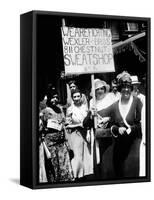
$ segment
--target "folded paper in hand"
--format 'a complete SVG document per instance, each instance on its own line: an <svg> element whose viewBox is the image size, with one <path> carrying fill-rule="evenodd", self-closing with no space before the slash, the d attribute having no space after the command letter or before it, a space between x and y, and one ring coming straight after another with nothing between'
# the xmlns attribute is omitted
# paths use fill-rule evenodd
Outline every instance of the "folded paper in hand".
<svg viewBox="0 0 154 200"><path fill-rule="evenodd" d="M52 119L48 119L47 124L47 128L50 128L60 131L62 130L62 124L59 124L57 120Z"/></svg>

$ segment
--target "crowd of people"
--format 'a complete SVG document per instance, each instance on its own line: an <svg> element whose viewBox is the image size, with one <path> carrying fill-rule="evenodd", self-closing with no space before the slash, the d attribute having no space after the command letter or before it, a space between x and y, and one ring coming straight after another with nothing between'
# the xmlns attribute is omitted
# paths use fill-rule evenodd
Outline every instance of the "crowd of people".
<svg viewBox="0 0 154 200"><path fill-rule="evenodd" d="M89 102L85 95L79 89L74 81L70 81L68 85L69 89L67 101L67 105L64 106L60 105L59 97L56 88L52 85L49 86L48 91L40 105L39 111L39 182L42 183L47 182L51 183L70 182L76 182L92 180L112 180L126 178L136 178L140 176L145 176L145 96L139 92L139 87L140 83L137 76L131 76L128 72L124 71L118 75L111 83L111 86L101 79L94 79L95 99L91 98ZM92 97L92 92L89 91Z"/></svg>

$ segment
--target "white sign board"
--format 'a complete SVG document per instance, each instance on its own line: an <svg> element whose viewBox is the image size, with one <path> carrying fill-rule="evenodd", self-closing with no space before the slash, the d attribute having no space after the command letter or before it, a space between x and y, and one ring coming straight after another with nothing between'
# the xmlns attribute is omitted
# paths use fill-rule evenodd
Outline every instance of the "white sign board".
<svg viewBox="0 0 154 200"><path fill-rule="evenodd" d="M87 74L98 73L113 72L115 71L114 64L112 46L112 37L110 29L103 29L85 28L81 28L67 27L65 26L61 28L62 34L63 53L64 59L65 70L65 74Z"/></svg>

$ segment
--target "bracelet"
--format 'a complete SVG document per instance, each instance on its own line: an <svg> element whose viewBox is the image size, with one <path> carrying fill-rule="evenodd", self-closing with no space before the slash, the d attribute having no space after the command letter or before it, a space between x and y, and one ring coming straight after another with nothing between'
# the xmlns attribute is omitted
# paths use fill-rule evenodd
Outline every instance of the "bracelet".
<svg viewBox="0 0 154 200"><path fill-rule="evenodd" d="M113 137L117 138L118 136L119 135L115 135L113 132L113 128L114 126L111 127L111 132L113 136Z"/></svg>

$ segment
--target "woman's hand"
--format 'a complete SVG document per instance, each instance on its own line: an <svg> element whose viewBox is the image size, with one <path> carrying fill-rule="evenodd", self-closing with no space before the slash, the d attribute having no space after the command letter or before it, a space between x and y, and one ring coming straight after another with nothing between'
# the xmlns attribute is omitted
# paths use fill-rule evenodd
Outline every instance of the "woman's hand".
<svg viewBox="0 0 154 200"><path fill-rule="evenodd" d="M124 127L119 127L119 134L122 135L126 132L126 128Z"/></svg>
<svg viewBox="0 0 154 200"><path fill-rule="evenodd" d="M73 124L72 123L72 118L68 117L66 117L65 125Z"/></svg>
<svg viewBox="0 0 154 200"><path fill-rule="evenodd" d="M103 117L102 119L102 123L105 123L109 121L110 117Z"/></svg>
<svg viewBox="0 0 154 200"><path fill-rule="evenodd" d="M90 110L91 112L92 117L93 116L97 116L97 109L94 107L93 106Z"/></svg>
<svg viewBox="0 0 154 200"><path fill-rule="evenodd" d="M103 118L98 115L97 121L98 119L98 125L99 123L101 128L102 124L105 124L109 121L110 117L103 117Z"/></svg>

